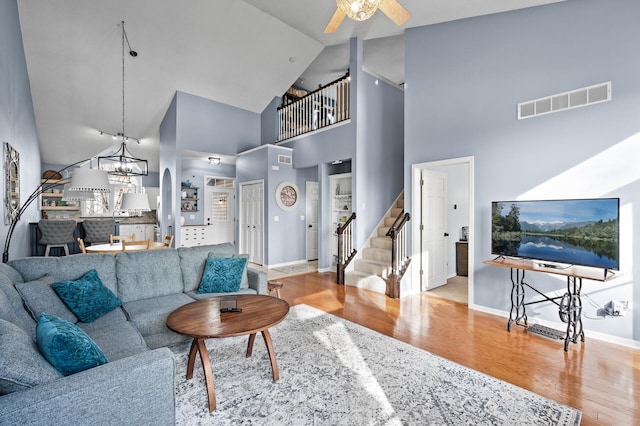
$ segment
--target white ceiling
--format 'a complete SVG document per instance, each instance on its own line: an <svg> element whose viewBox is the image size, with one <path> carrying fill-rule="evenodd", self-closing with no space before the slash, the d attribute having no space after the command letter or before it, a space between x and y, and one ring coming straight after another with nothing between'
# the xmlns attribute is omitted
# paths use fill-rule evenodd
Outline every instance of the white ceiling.
<svg viewBox="0 0 640 426"><path fill-rule="evenodd" d="M311 89L340 77L348 68L348 39L358 36L364 40L363 63L368 71L397 84L404 81L404 29L475 16L557 2L562 0L399 0L413 15L403 27L397 27L379 10L370 20L360 23L346 19L334 34L324 34L323 30L336 8L334 0L161 0L31 0L18 2L24 46L43 162L62 165L72 163L118 147L112 139L98 136L98 130L113 133L121 132L122 123L122 71L120 22L124 19L129 42L138 55L135 59L125 54L125 134L142 140L140 144L128 144L129 150L136 156L148 159L150 171L158 171L158 139L159 125L174 94L178 90L259 113L277 96L281 95L293 84Z"/></svg>

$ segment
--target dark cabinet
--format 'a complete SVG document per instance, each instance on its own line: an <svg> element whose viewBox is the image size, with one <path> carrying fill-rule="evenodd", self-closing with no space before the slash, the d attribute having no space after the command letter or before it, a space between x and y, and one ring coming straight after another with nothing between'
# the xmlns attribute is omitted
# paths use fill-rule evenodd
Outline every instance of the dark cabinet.
<svg viewBox="0 0 640 426"><path fill-rule="evenodd" d="M468 276L468 242L462 241L458 241L456 244L456 274L460 276Z"/></svg>

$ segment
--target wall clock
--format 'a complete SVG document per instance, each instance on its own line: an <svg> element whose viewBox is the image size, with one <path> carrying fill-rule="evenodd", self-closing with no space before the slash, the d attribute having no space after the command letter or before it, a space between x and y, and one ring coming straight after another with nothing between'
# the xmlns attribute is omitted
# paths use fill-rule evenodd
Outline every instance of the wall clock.
<svg viewBox="0 0 640 426"><path fill-rule="evenodd" d="M284 210L289 210L293 209L298 201L299 196L299 192L297 187L293 182L284 181L277 186L275 194L276 200L279 207Z"/></svg>

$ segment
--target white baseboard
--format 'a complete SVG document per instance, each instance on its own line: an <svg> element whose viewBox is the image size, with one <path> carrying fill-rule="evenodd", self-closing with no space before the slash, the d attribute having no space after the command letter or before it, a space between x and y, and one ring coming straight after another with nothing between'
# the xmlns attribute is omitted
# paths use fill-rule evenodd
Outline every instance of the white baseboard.
<svg viewBox="0 0 640 426"><path fill-rule="evenodd" d="M289 266L303 264L309 262L305 259L303 260L299 260L295 261L269 265L263 265L267 268L271 269Z"/></svg>
<svg viewBox="0 0 640 426"><path fill-rule="evenodd" d="M595 331L584 330L585 334L585 343L587 343L590 338L627 347L634 349L640 349L640 342L632 339L623 338ZM469 309L471 309L482 312L506 318L507 320L509 317L509 312L492 308L490 308L478 305L469 305ZM528 318L528 324L540 324L552 328L561 330L566 329L566 325L563 323L559 323L533 318ZM506 321L505 323L505 332L506 330Z"/></svg>

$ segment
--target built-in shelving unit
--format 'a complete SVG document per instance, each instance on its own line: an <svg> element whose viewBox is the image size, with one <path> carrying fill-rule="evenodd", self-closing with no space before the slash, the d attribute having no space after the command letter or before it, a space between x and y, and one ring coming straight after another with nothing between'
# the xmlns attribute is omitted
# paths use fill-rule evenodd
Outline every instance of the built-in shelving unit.
<svg viewBox="0 0 640 426"><path fill-rule="evenodd" d="M66 201L62 200L64 193L64 184L69 183L69 179L55 180L47 179L42 179L42 183L48 185L56 185L43 192L40 196L40 200L39 204L41 212L41 217L44 219L78 219L80 216L80 211L79 202L75 201Z"/></svg>
<svg viewBox="0 0 640 426"><path fill-rule="evenodd" d="M352 205L352 180L351 173L343 173L329 176L330 180L331 210L331 247L330 249L333 260L337 255L337 236L336 231L339 224L346 222L351 215L353 210Z"/></svg>
<svg viewBox="0 0 640 426"><path fill-rule="evenodd" d="M199 202L198 192L199 188L192 186L182 186L181 189L182 196L181 199L181 212L198 212L198 200Z"/></svg>

